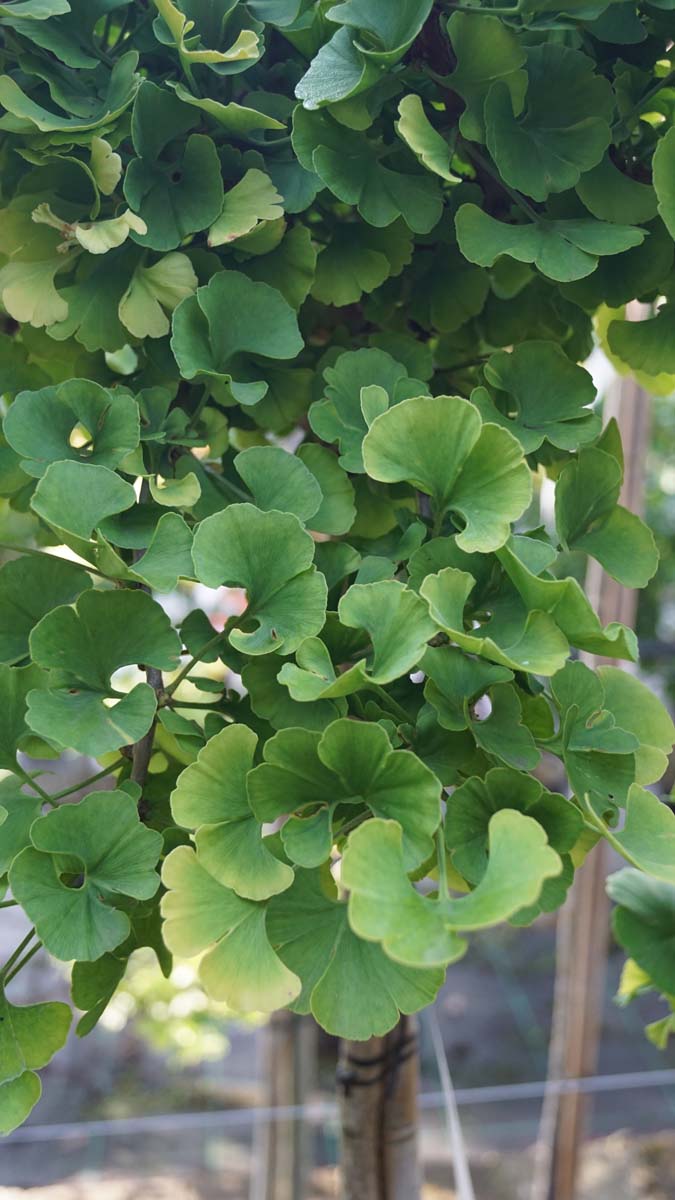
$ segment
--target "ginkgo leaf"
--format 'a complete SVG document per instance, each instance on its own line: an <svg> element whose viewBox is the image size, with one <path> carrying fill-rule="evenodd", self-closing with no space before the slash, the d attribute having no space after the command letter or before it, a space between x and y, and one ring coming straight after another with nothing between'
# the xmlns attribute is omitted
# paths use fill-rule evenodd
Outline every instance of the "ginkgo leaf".
<svg viewBox="0 0 675 1200"><path fill-rule="evenodd" d="M438 517L449 511L462 519L464 527L456 539L462 550L487 552L503 545L509 536L511 522L521 515L530 501L532 485L529 470L523 460L521 447L507 431L494 425L482 425L478 410L463 398L447 396L421 397L403 401L375 418L363 442L364 466L372 478L391 483L405 480L430 496Z"/></svg>
<svg viewBox="0 0 675 1200"><path fill-rule="evenodd" d="M36 478L42 477L50 464L62 460L114 468L138 446L141 437L137 402L129 395L103 387L90 380L70 380L59 385L19 393L5 416L3 430L8 442L22 458L22 469Z"/></svg>
<svg viewBox="0 0 675 1200"><path fill-rule="evenodd" d="M25 1071L36 1070L45 1066L65 1043L71 1022L71 1013L68 1005L56 1001L17 1006L9 1002L3 992L0 993L0 1083L22 1076ZM0 1091L0 1111L2 1111L2 1095Z"/></svg>
<svg viewBox="0 0 675 1200"><path fill-rule="evenodd" d="M430 616L449 635L453 642L467 652L480 655L513 670L524 670L540 675L552 675L565 664L569 648L566 637L547 613L535 611L528 612L523 621L514 628L510 622L502 634L498 616L484 625L467 631L463 608L476 582L471 575L455 568L448 567L435 574L428 575L421 584L420 595L428 602Z"/></svg>
<svg viewBox="0 0 675 1200"><path fill-rule="evenodd" d="M89 538L93 530L105 518L130 508L136 499L133 487L109 468L79 461L60 460L51 463L40 480L31 501L32 509L50 525L83 540Z"/></svg>
<svg viewBox="0 0 675 1200"><path fill-rule="evenodd" d="M357 43L371 60L387 65L393 65L404 54L420 31L431 10L433 0L401 0L393 7L384 0L344 0L329 9L327 15L329 20L355 30Z"/></svg>
<svg viewBox="0 0 675 1200"><path fill-rule="evenodd" d="M488 832L490 819L494 813L505 809L521 812L531 817L541 825L552 848L560 854L571 851L584 827L582 813L572 802L561 795L547 791L539 781L531 777L509 769L495 768L487 773L484 779L476 778L468 780L453 792L448 802L444 831L446 844L454 865L462 877L472 884L477 884L485 872L488 862Z"/></svg>
<svg viewBox="0 0 675 1200"><path fill-rule="evenodd" d="M592 441L600 434L601 414L588 411L596 396L593 380L585 369L572 362L557 344L543 341L524 341L510 352L499 351L490 357L484 368L485 379L497 394L492 396L482 388L474 389L471 398L485 420L500 424L516 436L527 454L538 449L545 440L560 449L573 450Z"/></svg>
<svg viewBox="0 0 675 1200"><path fill-rule="evenodd" d="M295 852L299 865L307 867L319 865L329 857L336 807L343 806L353 814L355 806L365 806L376 816L392 817L400 822L403 832L403 853L408 869L425 861L432 849L431 839L440 819L440 784L431 771L408 750L393 750L384 729L379 725L337 719L320 734L300 729L281 730L264 745L264 763L252 770L248 778L248 793L251 806L257 818L264 822L274 821L284 814L292 818L282 829L282 839L290 857ZM309 831L309 850L305 849L305 838L298 839L299 827L315 816L317 809L324 814L325 837L318 843L311 825Z"/></svg>
<svg viewBox="0 0 675 1200"><path fill-rule="evenodd" d="M267 445L250 447L238 454L235 460L235 468L252 494L256 506L265 511L274 510L293 513L305 524L318 510L322 500L321 490L315 478L299 458L292 455L280 447Z"/></svg>
<svg viewBox="0 0 675 1200"><path fill-rule="evenodd" d="M457 62L457 66L447 80L448 86L465 100L466 108L460 119L460 128L465 137L478 141L485 141L484 105L492 84L499 80L505 84L511 97L514 112L517 116L522 109L527 83L527 73L522 69L526 60L526 52L514 29L488 13L472 13L464 11L453 13L448 23L448 30Z"/></svg>
<svg viewBox="0 0 675 1200"><path fill-rule="evenodd" d="M177 824L196 831L195 843L199 862L216 880L246 899L262 900L288 887L293 881L293 870L272 855L263 840L261 826L252 813L247 797L246 776L253 766L257 737L253 731L242 725L232 725L213 736L201 750L196 760L181 773L171 797L172 814Z"/></svg>
<svg viewBox="0 0 675 1200"><path fill-rule="evenodd" d="M48 690L33 690L29 697L29 725L35 732L62 745L96 756L137 741L150 727L156 711L156 692L146 683L138 683L128 693L121 695L112 687L111 676L122 666L138 663L164 670L174 670L179 663L180 641L166 614L150 596L140 591L95 591L83 592L74 607L63 605L48 612L30 634L30 650L34 662L53 672Z"/></svg>
<svg viewBox="0 0 675 1200"><path fill-rule="evenodd" d="M628 793L625 823L620 831L613 830L594 809L592 803L586 800L585 805L588 818L600 831L609 843L630 863L653 878L675 885L675 815L669 807L650 792L633 783Z"/></svg>
<svg viewBox="0 0 675 1200"><path fill-rule="evenodd" d="M273 221L283 216L283 199L278 193L268 176L259 170L251 167L241 180L226 193L222 211L209 230L208 239L209 246L219 246L236 240L252 231L260 221Z"/></svg>
<svg viewBox="0 0 675 1200"><path fill-rule="evenodd" d="M655 151L652 164L654 188L658 199L658 210L672 237L675 237L675 137L671 128L659 142Z"/></svg>
<svg viewBox="0 0 675 1200"><path fill-rule="evenodd" d="M603 628L588 599L577 581L570 577L559 579L540 576L532 572L514 551L514 544L508 544L497 551L500 560L528 609L549 613L570 644L590 653L635 661L637 657L637 643L633 631L619 622L612 622Z"/></svg>
<svg viewBox="0 0 675 1200"><path fill-rule="evenodd" d="M399 119L396 125L396 131L422 164L429 170L449 182L459 182L458 177L450 169L452 153L451 147L431 123L425 112L421 98L413 93L404 97L398 104Z"/></svg>
<svg viewBox="0 0 675 1200"><path fill-rule="evenodd" d="M348 923L346 904L337 901L335 885L316 871L298 870L293 887L270 903L267 918L267 928L270 939L282 959L302 980L302 992L292 1006L295 1012L311 1013L322 1027L335 1036L359 1039L383 1035L397 1022L400 1012L413 1012L431 1002L445 977L441 969L421 970L403 967L389 959L377 945L356 937Z"/></svg>
<svg viewBox="0 0 675 1200"><path fill-rule="evenodd" d="M489 823L489 856L487 869L475 890L461 898L433 900L420 894L406 876L401 849L401 829L396 821L372 820L351 833L342 861L341 882L349 891L349 918L352 929L361 937L381 943L385 953L397 962L412 966L443 965L460 957L466 945L456 932L482 928L498 923L537 899L546 880L561 873L561 859L548 845L544 831L537 821L517 811L505 809L494 814Z"/></svg>
<svg viewBox="0 0 675 1200"><path fill-rule="evenodd" d="M321 504L308 520L309 527L316 532L332 534L336 536L345 534L352 528L356 514L353 486L346 472L341 468L334 455L325 447L308 442L302 444L297 451L298 457L315 478L321 491Z"/></svg>
<svg viewBox="0 0 675 1200"><path fill-rule="evenodd" d="M557 483L555 495L555 513L557 530L564 548L584 551L599 561L607 572L627 587L645 587L656 571L658 564L658 551L652 533L640 518L618 503L623 474L621 467L614 457L597 448L580 450L577 457L563 469Z"/></svg>
<svg viewBox="0 0 675 1200"><path fill-rule="evenodd" d="M4 769L23 774L17 767L17 752L22 749L30 733L26 719L28 694L35 694L37 689L45 686L46 680L45 672L33 664L25 667L10 667L3 664L0 668L0 766Z"/></svg>
<svg viewBox="0 0 675 1200"><path fill-rule="evenodd" d="M357 207L364 220L378 227L388 226L401 215L413 232L426 234L436 225L442 213L442 199L436 181L426 173L398 171L384 165L381 160L384 148L361 133L344 129L323 112L310 112L300 107L294 113L293 146L298 159L305 169L314 171L339 200Z"/></svg>
<svg viewBox="0 0 675 1200"><path fill-rule="evenodd" d="M584 278L595 270L599 256L619 254L644 241L644 231L631 226L615 225L585 218L552 220L539 219L528 224L512 225L499 221L473 204L469 203L461 206L456 215L456 232L461 251L469 261L484 267L493 266L500 256L505 255L525 263L534 263L543 275L560 283Z"/></svg>
<svg viewBox="0 0 675 1200"><path fill-rule="evenodd" d="M485 101L484 114L488 149L505 182L541 202L552 192L561 192L575 186L583 173L599 163L611 139L610 125L614 104L611 88L607 80L594 71L594 60L574 49L550 41L527 51L527 89L524 99L524 112L518 117L523 97L517 95L515 109L509 84L498 79L491 87ZM564 105L558 101L562 93L568 98Z"/></svg>
<svg viewBox="0 0 675 1200"><path fill-rule="evenodd" d="M249 654L292 653L306 637L312 637L320 631L325 619L327 589L324 578L313 565L314 543L293 514L273 511L266 513L249 504L236 504L207 518L198 527L194 538L193 557L197 577L210 588L222 585L245 587L249 603L239 628L231 630L230 641L235 648Z"/></svg>
<svg viewBox="0 0 675 1200"><path fill-rule="evenodd" d="M296 95L307 110L315 110L327 105L346 100L373 86L381 76L382 72L378 64L369 61L355 44L353 37L347 28L341 28L322 46L312 60L308 69L296 86Z"/></svg>
<svg viewBox="0 0 675 1200"><path fill-rule="evenodd" d="M91 587L91 577L71 563L61 561L57 556L21 557L5 563L0 569L0 662L12 665L27 657L29 650L29 636L32 629L45 614L55 607L75 601L81 592Z"/></svg>
<svg viewBox="0 0 675 1200"><path fill-rule="evenodd" d="M197 378L225 383L238 403L251 404L261 399L268 390L263 367L257 364L259 357L281 360L292 359L299 353L303 345L294 312L278 291L264 283L253 282L240 272L221 271L215 274L208 285L198 288L196 293L181 302L174 313L172 347L182 375L189 380ZM263 379L254 379L263 372Z"/></svg>
<svg viewBox="0 0 675 1200"><path fill-rule="evenodd" d="M162 337L170 332L170 324L167 313L172 313L179 303L196 290L198 280L190 261L184 253L169 253L151 266L137 266L128 287L120 301L118 310L120 321L135 337Z"/></svg>
<svg viewBox="0 0 675 1200"><path fill-rule="evenodd" d="M302 989L297 976L285 966L272 948L265 927L265 904L242 898L220 883L201 866L194 851L186 846L179 846L170 853L163 866L162 879L167 891L160 903L164 920L163 934L166 945L179 957L193 957L206 951L200 961L198 973L205 990L214 1000L223 1000L235 1011L246 1012L257 1011L268 1012L291 1003Z"/></svg>
<svg viewBox="0 0 675 1200"><path fill-rule="evenodd" d="M675 991L675 961L672 956L675 942L675 884L650 877L640 870L626 868L610 876L607 881L607 890L610 897L618 906L612 914L612 930L617 941L646 974L652 983L662 991L672 995Z"/></svg>
<svg viewBox="0 0 675 1200"><path fill-rule="evenodd" d="M630 728L625 729L618 724L614 715L606 706L606 698L600 677L583 663L570 661L551 681L551 689L560 717L560 750L572 789L579 799L590 797L590 801L602 811L612 810L613 806L624 803L636 771L635 753L639 748L639 740Z"/></svg>
<svg viewBox="0 0 675 1200"><path fill-rule="evenodd" d="M340 463L347 472L360 473L364 471L361 446L368 427L362 406L363 390L375 384L386 393L387 405L395 405L404 399L425 393L426 387L421 381L409 378L406 368L384 351L373 348L347 352L340 355L335 364L324 371L324 378L326 382L325 397L312 405L308 416L312 429L323 441L338 442L340 449Z"/></svg>
<svg viewBox="0 0 675 1200"><path fill-rule="evenodd" d="M675 738L675 726L665 706L649 685L633 674L611 666L600 666L597 672L604 691L604 703L613 716L618 726L634 735L640 743L635 751L636 767L636 783L646 785L658 781L666 771L668 760Z"/></svg>
<svg viewBox="0 0 675 1200"><path fill-rule="evenodd" d="M33 923L41 939L55 957L65 961L73 959L91 961L118 945L128 934L130 926L127 914L115 907L115 899L120 896L148 899L158 890L159 878L155 869L163 844L161 835L140 823L135 800L124 791L92 793L77 804L61 806L36 821L31 828L31 845L15 859L10 871L12 890Z"/></svg>
<svg viewBox="0 0 675 1200"><path fill-rule="evenodd" d="M30 829L34 820L42 814L42 801L39 797L28 795L22 791L23 783L12 776L8 776L0 782L0 805L5 815L2 823L2 833L0 837L0 876L6 875L12 862L19 852L30 844Z"/></svg>

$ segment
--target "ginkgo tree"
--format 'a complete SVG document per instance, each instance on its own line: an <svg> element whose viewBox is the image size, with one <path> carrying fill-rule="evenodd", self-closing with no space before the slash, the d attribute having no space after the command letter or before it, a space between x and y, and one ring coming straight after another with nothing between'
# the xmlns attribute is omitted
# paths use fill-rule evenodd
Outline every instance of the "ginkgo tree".
<svg viewBox="0 0 675 1200"><path fill-rule="evenodd" d="M624 456L616 424L604 426L585 359L598 338L616 366L663 392L675 388L675 131L674 15L669 1L519 0L512 6L420 0L9 0L1 5L0 389L4 404L0 491L24 535L0 571L0 865L6 906L21 905L31 930L1 969L0 1128L7 1133L27 1116L41 1093L38 1072L66 1040L71 1010L59 1002L17 1006L3 992L38 949L71 966L78 1034L93 1029L138 947L152 947L165 974L174 955L196 957L206 993L240 1011L309 1013L332 1035L366 1040L430 1003L473 932L505 921L521 926L559 907L593 843L604 837L631 866L612 883L617 937L633 961L628 989L651 984L674 997L675 817L655 793L675 731L657 697L632 673L578 661L580 652L630 664L638 659L635 633L618 623L603 628L570 565L592 556L622 585L644 588L658 567L653 535L619 500ZM245 589L244 611L217 625L196 605L176 626L164 598L190 586ZM561 760L570 794L550 793L536 774L545 755ZM83 756L81 785L58 791L58 758L69 750ZM624 307L636 297L653 307L646 320L627 321ZM544 480L556 490L551 515L538 504Z"/></svg>

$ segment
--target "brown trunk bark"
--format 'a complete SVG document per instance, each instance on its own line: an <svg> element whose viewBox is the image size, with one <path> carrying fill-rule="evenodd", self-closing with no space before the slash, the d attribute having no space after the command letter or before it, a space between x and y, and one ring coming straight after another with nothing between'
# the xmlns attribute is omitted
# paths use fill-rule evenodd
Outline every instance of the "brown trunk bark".
<svg viewBox="0 0 675 1200"><path fill-rule="evenodd" d="M342 1125L342 1200L419 1200L421 1193L421 1178L417 1150L417 1101L419 1074L416 1019L402 1017L398 1025L387 1036L362 1042L345 1041L341 1045L337 1079Z"/></svg>

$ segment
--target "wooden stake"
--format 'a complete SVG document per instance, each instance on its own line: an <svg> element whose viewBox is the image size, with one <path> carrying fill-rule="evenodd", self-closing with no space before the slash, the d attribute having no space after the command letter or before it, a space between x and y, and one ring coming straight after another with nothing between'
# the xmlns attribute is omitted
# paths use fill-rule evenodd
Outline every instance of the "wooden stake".
<svg viewBox="0 0 675 1200"><path fill-rule="evenodd" d="M607 871L607 844L601 841L584 863L559 917L555 989L548 1071L551 1080L585 1077L594 1074L597 1064L604 998L609 924L609 902L604 888ZM550 1091L544 1099L531 1200L575 1200L580 1154L588 1112L588 1099L576 1091L558 1095ZM615 417L621 432L625 458L625 466L621 502L632 511L641 514L644 504L644 470L649 438L649 395L630 377L615 384L604 405L605 420ZM606 575L594 560L589 562L585 589L603 624L616 620L633 627L638 596ZM637 306L629 306L629 318L638 319ZM581 655L590 667L597 665L592 655Z"/></svg>
<svg viewBox="0 0 675 1200"><path fill-rule="evenodd" d="M301 1017L285 1009L272 1014L266 1032L266 1106L273 1108L299 1107L307 1102L315 1073L317 1029L311 1017ZM254 1172L250 1200L305 1200L311 1164L310 1129L302 1117L296 1116L267 1122L259 1127L256 1135Z"/></svg>

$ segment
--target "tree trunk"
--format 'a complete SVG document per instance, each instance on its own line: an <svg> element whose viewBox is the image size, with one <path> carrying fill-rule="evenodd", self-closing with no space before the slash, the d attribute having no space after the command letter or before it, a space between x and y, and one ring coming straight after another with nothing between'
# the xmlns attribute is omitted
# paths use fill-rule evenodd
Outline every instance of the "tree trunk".
<svg viewBox="0 0 675 1200"><path fill-rule="evenodd" d="M342 1200L419 1200L421 1193L421 1178L417 1152L417 1101L419 1074L416 1019L402 1017L398 1025L384 1037L376 1037L364 1042L344 1041L341 1047L337 1078L342 1130Z"/></svg>
<svg viewBox="0 0 675 1200"><path fill-rule="evenodd" d="M299 1113L277 1119L273 1118L257 1127L255 1142L255 1159L250 1200L305 1200L311 1163L310 1128ZM266 1076L266 1105L271 1108L296 1108L306 1103L315 1075L317 1029L313 1020L282 1009L271 1016L266 1032L265 1072Z"/></svg>

